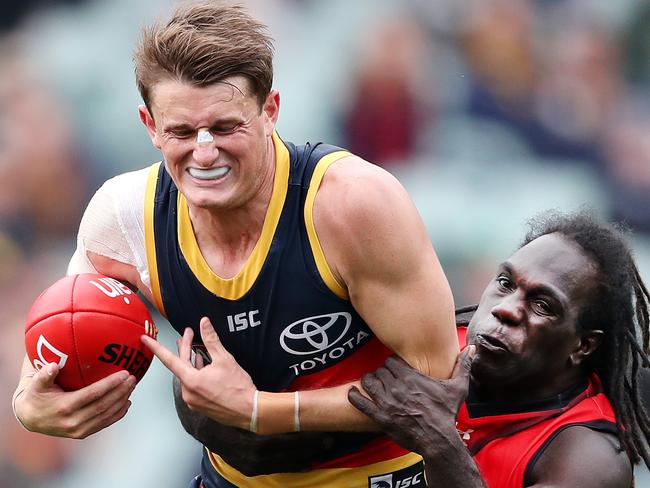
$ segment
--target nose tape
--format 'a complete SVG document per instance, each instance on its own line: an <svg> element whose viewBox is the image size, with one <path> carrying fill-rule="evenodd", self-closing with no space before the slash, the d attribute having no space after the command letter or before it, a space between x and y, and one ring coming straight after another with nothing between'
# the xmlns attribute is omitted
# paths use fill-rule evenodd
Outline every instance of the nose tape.
<svg viewBox="0 0 650 488"><path fill-rule="evenodd" d="M214 139L212 135L209 131L204 129L200 129L197 134L197 143L200 144L207 144L211 143L215 140Z"/></svg>

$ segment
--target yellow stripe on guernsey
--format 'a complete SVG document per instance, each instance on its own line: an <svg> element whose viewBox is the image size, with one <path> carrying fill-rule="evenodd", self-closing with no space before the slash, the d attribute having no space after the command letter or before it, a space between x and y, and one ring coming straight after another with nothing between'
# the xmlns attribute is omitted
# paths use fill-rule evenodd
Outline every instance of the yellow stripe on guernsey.
<svg viewBox="0 0 650 488"><path fill-rule="evenodd" d="M351 154L346 151L338 151L329 154L319 160L312 176L306 198L304 209L304 215L309 241L318 271L324 281L330 290L340 298L347 300L348 296L347 290L336 278L332 272L326 260L316 232L313 217L313 207L315 198L325 173L331 164Z"/></svg>
<svg viewBox="0 0 650 488"><path fill-rule="evenodd" d="M155 194L161 161L152 165L149 171L145 193L144 217L145 237L145 241L147 261L150 278L150 284L155 306L162 315L166 317L159 283L157 262L154 233L154 208Z"/></svg>
<svg viewBox="0 0 650 488"><path fill-rule="evenodd" d="M209 266L201 253L191 224L187 202L184 196L178 191L178 237L180 249L193 273L206 289L210 290L213 294L229 300L237 300L248 292L259 275L268 253L282 210L287 193L290 163L289 152L277 134L273 133L273 139L276 163L272 196L266 214L260 237L246 263L236 276L229 279L224 279L218 276Z"/></svg>
<svg viewBox="0 0 650 488"><path fill-rule="evenodd" d="M299 473L280 473L247 477L229 465L220 456L208 451L209 458L213 466L226 480L240 488L284 488L288 487L295 488L368 488L368 477L394 472L411 466L421 461L421 456L412 453L390 460L359 467L346 468L317 469L312 471Z"/></svg>

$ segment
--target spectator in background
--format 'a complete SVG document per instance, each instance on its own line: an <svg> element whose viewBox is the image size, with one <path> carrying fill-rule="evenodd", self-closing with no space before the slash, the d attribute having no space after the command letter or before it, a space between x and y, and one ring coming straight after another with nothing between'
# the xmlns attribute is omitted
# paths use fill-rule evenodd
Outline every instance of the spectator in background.
<svg viewBox="0 0 650 488"><path fill-rule="evenodd" d="M415 154L423 120L435 118L430 95L432 86L425 86L426 72L422 60L429 58L426 35L419 23L413 19L404 17L385 21L371 32L358 57L359 61L355 81L350 89L351 97L347 111L344 116L344 146L368 160L386 167L402 162Z"/></svg>
<svg viewBox="0 0 650 488"><path fill-rule="evenodd" d="M647 90L650 85L650 36L648 32L648 27L650 24L650 2L646 0L636 1L629 17L628 23L622 35L622 41L624 57L624 72L627 80L642 89Z"/></svg>
<svg viewBox="0 0 650 488"><path fill-rule="evenodd" d="M532 97L537 75L532 40L533 9L529 2L518 0L488 0L477 5L475 9L468 11L461 25L459 36L459 43L469 67L471 76L471 87L468 102L469 113L477 116L490 118L507 125L518 131L525 131L529 122Z"/></svg>
<svg viewBox="0 0 650 488"><path fill-rule="evenodd" d="M586 162L600 172L603 162L602 139L609 119L622 99L622 79L619 73L619 54L610 29L581 12L565 11L560 8L557 12L550 12L540 27L538 54L539 78L534 91L534 103L531 113L539 127L537 134L530 134L529 140L536 153L543 157L570 159Z"/></svg>
<svg viewBox="0 0 650 488"><path fill-rule="evenodd" d="M37 81L32 71L32 66L23 58L10 39L5 39L4 44L0 45L0 63L9 75L0 78L0 159L0 179L3 183L3 190L0 194L0 229L8 239L15 241L23 252L30 253L42 243L56 237L66 237L72 234L81 216L80 206L89 194L88 184L78 157L78 149L69 121L61 104L52 93ZM54 182L65 182L65 187L59 184Z"/></svg>
<svg viewBox="0 0 650 488"><path fill-rule="evenodd" d="M650 106L641 100L630 99L626 105L621 107L615 117L611 119L604 140L607 165L606 169L607 187L610 194L612 218L625 222L639 231L650 232L650 137Z"/></svg>
<svg viewBox="0 0 650 488"><path fill-rule="evenodd" d="M529 1L488 0L469 13L459 37L472 73L472 86L468 102L468 111L472 115L491 119L506 125L526 141L533 152L541 157L586 163L593 168L602 169L603 158L600 144L604 123L617 101L620 91L620 82L617 71L618 55L609 31L591 18L588 12L577 10L568 2L546 8Z"/></svg>

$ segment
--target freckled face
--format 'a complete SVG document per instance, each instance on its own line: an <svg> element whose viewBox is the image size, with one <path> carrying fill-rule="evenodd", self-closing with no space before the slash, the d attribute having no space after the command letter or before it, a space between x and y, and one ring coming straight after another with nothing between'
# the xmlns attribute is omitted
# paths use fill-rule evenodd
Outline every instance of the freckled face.
<svg viewBox="0 0 650 488"><path fill-rule="evenodd" d="M484 291L478 308L469 325L468 342L477 345L477 350L472 369L473 376L481 383L492 386L532 388L536 387L552 389L555 383L560 384L570 368L569 357L581 341L575 325L580 311L594 289L596 266L577 244L558 234L548 234L536 239L520 249L501 265L495 277Z"/></svg>
<svg viewBox="0 0 650 488"><path fill-rule="evenodd" d="M140 107L140 115L147 128L154 146L163 153L167 170L178 188L185 196L190 206L223 210L242 207L257 196L265 185L272 185L274 170L274 151L271 137L279 111L279 96L277 92L270 93L261 109L257 99L251 92L248 81L244 77L236 76L208 86L199 87L177 80L162 80L153 87L151 99L151 115L144 107ZM202 136L197 141L199 130Z"/></svg>

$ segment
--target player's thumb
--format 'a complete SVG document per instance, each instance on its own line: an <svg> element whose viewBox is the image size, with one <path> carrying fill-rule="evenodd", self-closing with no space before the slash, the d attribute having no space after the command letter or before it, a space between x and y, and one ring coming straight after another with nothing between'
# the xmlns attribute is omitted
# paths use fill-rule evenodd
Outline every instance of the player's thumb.
<svg viewBox="0 0 650 488"><path fill-rule="evenodd" d="M472 362L477 348L473 345L469 345L460 353L458 357L452 374L452 378L458 378L464 380L469 377Z"/></svg>
<svg viewBox="0 0 650 488"><path fill-rule="evenodd" d="M57 363L49 363L41 368L34 376L32 384L35 387L39 389L48 389L54 386L56 378L59 372L59 367Z"/></svg>
<svg viewBox="0 0 650 488"><path fill-rule="evenodd" d="M206 348L211 354L216 353L220 353L227 352L224 347L219 338L209 318L207 317L202 317L200 324L200 331L201 337Z"/></svg>

